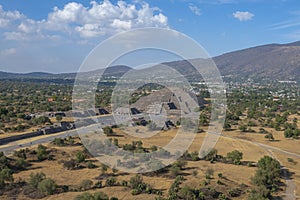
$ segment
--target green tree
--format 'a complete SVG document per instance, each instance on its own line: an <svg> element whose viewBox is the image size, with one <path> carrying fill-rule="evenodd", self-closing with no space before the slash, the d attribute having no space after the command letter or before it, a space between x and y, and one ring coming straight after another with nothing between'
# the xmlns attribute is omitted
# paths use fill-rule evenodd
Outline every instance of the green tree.
<svg viewBox="0 0 300 200"><path fill-rule="evenodd" d="M214 170L212 168L208 168L205 173L206 179L211 179L214 173Z"/></svg>
<svg viewBox="0 0 300 200"><path fill-rule="evenodd" d="M275 140L273 134L271 133L267 133L269 134L265 135L265 138L269 140L270 141L274 141Z"/></svg>
<svg viewBox="0 0 300 200"><path fill-rule="evenodd" d="M108 194L106 194L102 192L96 192L94 195L94 200L108 200L109 199L107 195ZM112 200L112 198L110 199Z"/></svg>
<svg viewBox="0 0 300 200"><path fill-rule="evenodd" d="M137 189L139 185L143 183L143 178L140 174L136 174L136 175L130 178L129 183L131 188L133 189Z"/></svg>
<svg viewBox="0 0 300 200"><path fill-rule="evenodd" d="M108 166L102 163L101 166L101 172L102 174L106 174L107 170L108 170Z"/></svg>
<svg viewBox="0 0 300 200"><path fill-rule="evenodd" d="M80 163L85 162L86 156L84 152L82 151L78 151L76 154L76 162Z"/></svg>
<svg viewBox="0 0 300 200"><path fill-rule="evenodd" d="M196 195L194 193L193 189L190 188L186 186L182 188L181 188L179 192L179 196L183 199L188 200L192 200L196 199Z"/></svg>
<svg viewBox="0 0 300 200"><path fill-rule="evenodd" d="M247 130L247 126L241 125L240 127L239 125L239 130L241 130L241 132L246 132Z"/></svg>
<svg viewBox="0 0 300 200"><path fill-rule="evenodd" d="M209 150L208 151L204 157L205 160L207 161L211 161L215 159L217 155L217 151L218 153L217 149L213 148Z"/></svg>
<svg viewBox="0 0 300 200"><path fill-rule="evenodd" d="M51 179L47 178L43 180L39 183L37 189L38 187L38 190L48 195L50 195L54 194L55 191L57 186L56 185L55 181Z"/></svg>
<svg viewBox="0 0 300 200"><path fill-rule="evenodd" d="M240 165L241 163L241 161L243 157L243 153L236 150L233 151L228 153L227 154L227 159L231 162L236 165Z"/></svg>
<svg viewBox="0 0 300 200"><path fill-rule="evenodd" d="M16 161L15 165L17 169L21 170L25 169L28 165L28 162L23 158L18 158Z"/></svg>
<svg viewBox="0 0 300 200"><path fill-rule="evenodd" d="M47 150L45 149L48 149L44 146L40 144L41 145L38 145L37 153L37 157L39 161L42 161L46 159L48 155Z"/></svg>
<svg viewBox="0 0 300 200"><path fill-rule="evenodd" d="M13 182L14 180L13 175L13 171L11 169L5 168L6 169L2 169L0 172L0 188L4 188L5 187L5 183L6 181Z"/></svg>
<svg viewBox="0 0 300 200"><path fill-rule="evenodd" d="M36 188L38 187L38 184L46 178L45 174L42 172L39 173L39 172L35 174L33 173L30 174L30 177L28 182L31 187Z"/></svg>
<svg viewBox="0 0 300 200"><path fill-rule="evenodd" d="M60 115L56 115L56 117L55 117L58 122L59 122L64 118Z"/></svg>
<svg viewBox="0 0 300 200"><path fill-rule="evenodd" d="M253 179L253 182L258 186L264 186L268 189L272 189L277 188L277 185L280 179L280 163L276 160L268 156L264 156L263 158L258 161L258 169Z"/></svg>

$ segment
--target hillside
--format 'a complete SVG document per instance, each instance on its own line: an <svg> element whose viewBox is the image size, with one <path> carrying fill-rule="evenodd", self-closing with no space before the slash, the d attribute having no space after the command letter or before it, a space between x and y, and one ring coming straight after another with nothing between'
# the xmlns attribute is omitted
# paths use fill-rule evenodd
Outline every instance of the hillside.
<svg viewBox="0 0 300 200"><path fill-rule="evenodd" d="M287 44L269 44L236 51L224 54L213 58L222 75L244 78L252 78L256 80L266 79L271 80L295 80L300 81L300 41ZM25 73L27 74L0 72L0 79L15 78L53 79L73 79L76 77L76 73L69 73L55 74L39 72ZM199 80L199 76L187 61L181 60L183 61L176 61L163 63L175 69L190 79L195 80ZM106 69L104 76L119 77L131 69L130 67L120 65L118 66L113 66ZM95 74L99 73L99 70L82 73L83 77L94 78Z"/></svg>
<svg viewBox="0 0 300 200"><path fill-rule="evenodd" d="M49 79L73 79L76 77L76 73L66 73L56 74L41 72L21 73L12 73L0 71L0 79ZM131 68L126 66L120 65L116 66L113 66L106 68L103 74L103 76L112 76L119 77L131 69ZM96 70L87 72L82 72L82 75L84 76L91 77L96 75L94 74L99 74L104 69L98 69L100 70Z"/></svg>
<svg viewBox="0 0 300 200"><path fill-rule="evenodd" d="M299 81L300 73L300 42L294 42L296 43L284 44L273 44L260 46L251 48L228 53L216 57L213 59L223 75L236 75L245 77L260 78L267 78L273 80L288 80L290 79Z"/></svg>

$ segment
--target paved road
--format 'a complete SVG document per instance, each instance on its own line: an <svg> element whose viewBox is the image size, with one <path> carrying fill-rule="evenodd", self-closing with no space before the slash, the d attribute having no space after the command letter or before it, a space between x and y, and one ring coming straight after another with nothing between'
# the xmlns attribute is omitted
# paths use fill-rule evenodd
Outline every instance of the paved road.
<svg viewBox="0 0 300 200"><path fill-rule="evenodd" d="M56 138L65 138L71 136L78 136L78 134L77 130L79 130L91 128L96 128L98 125L99 129L101 123L101 126L105 126L114 124L114 121L113 116L102 116L96 118L99 120L100 124L96 123L88 126L75 129L58 133L45 135L41 138L39 139L35 139L36 137L29 138L9 143L5 145L0 145L0 151L1 151L6 155L12 154L15 150L22 148L30 147L30 146L39 144L46 143L53 141ZM41 136L36 136L39 137ZM33 140L31 141L28 140Z"/></svg>
<svg viewBox="0 0 300 200"><path fill-rule="evenodd" d="M29 146L45 143L51 142L52 141L56 138L65 138L71 136L78 136L78 134L77 130L84 131L82 130L88 129L86 130L93 128L93 129L98 128L100 129L101 127L110 125L114 125L115 123L114 117L111 115L106 115L108 116L93 117L94 121L93 123L85 127L82 127L75 129L67 131L64 131L60 133L51 134L45 135L41 138L39 139L35 139L36 137L29 138L9 143L5 145L0 145L0 153L1 151L6 155L12 154L15 150L22 148L31 147ZM137 115L134 116L137 118L143 117L147 120L150 120L149 116L145 116L141 114ZM39 137L41 136L36 136ZM28 141L31 140L33 141Z"/></svg>

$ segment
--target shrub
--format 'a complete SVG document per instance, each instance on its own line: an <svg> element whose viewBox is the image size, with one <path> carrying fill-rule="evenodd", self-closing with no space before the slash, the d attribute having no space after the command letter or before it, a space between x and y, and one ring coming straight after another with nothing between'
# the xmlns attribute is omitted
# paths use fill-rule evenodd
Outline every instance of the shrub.
<svg viewBox="0 0 300 200"><path fill-rule="evenodd" d="M45 146L41 145L39 145L37 151L37 157L39 161L42 161L46 159L48 155L47 151L46 150L47 148Z"/></svg>
<svg viewBox="0 0 300 200"><path fill-rule="evenodd" d="M116 185L116 178L114 177L109 177L106 181L105 185L108 186L112 186Z"/></svg>
<svg viewBox="0 0 300 200"><path fill-rule="evenodd" d="M24 149L20 149L19 151L15 151L14 153L14 157L15 156L19 158L22 158L26 160L27 158L26 154L26 150Z"/></svg>
<svg viewBox="0 0 300 200"><path fill-rule="evenodd" d="M241 132L246 132L247 131L247 127L243 125L241 125L240 127L239 125L239 130L241 130Z"/></svg>
<svg viewBox="0 0 300 200"><path fill-rule="evenodd" d="M126 180L122 180L121 185L125 187L127 187L128 183Z"/></svg>
<svg viewBox="0 0 300 200"><path fill-rule="evenodd" d="M75 160L73 159L72 159L68 161L64 161L63 163L63 167L69 170L72 170L76 168L77 166L77 164Z"/></svg>
<svg viewBox="0 0 300 200"><path fill-rule="evenodd" d="M109 200L109 197L107 196L108 195L102 192L97 192L93 194L95 195L93 195L89 193L86 192L82 194L75 197L74 200Z"/></svg>
<svg viewBox="0 0 300 200"><path fill-rule="evenodd" d="M101 164L101 173L104 174L107 172L108 168L108 166L104 164Z"/></svg>
<svg viewBox="0 0 300 200"><path fill-rule="evenodd" d="M23 158L18 158L16 161L15 165L17 169L21 170L25 169L28 165L28 162Z"/></svg>
<svg viewBox="0 0 300 200"><path fill-rule="evenodd" d="M224 183L222 181L218 180L217 183L219 185L224 185Z"/></svg>
<svg viewBox="0 0 300 200"><path fill-rule="evenodd" d="M180 159L173 164L177 166L181 169L182 169L187 165L187 161L183 160L184 159Z"/></svg>
<svg viewBox="0 0 300 200"><path fill-rule="evenodd" d="M156 123L151 121L147 126L148 128L148 130L153 131L159 129L156 124Z"/></svg>
<svg viewBox="0 0 300 200"><path fill-rule="evenodd" d="M87 164L87 168L92 169L98 167L91 162L92 161L88 161Z"/></svg>
<svg viewBox="0 0 300 200"><path fill-rule="evenodd" d="M0 188L4 188L5 186L5 181L13 182L14 178L13 180L13 173L11 169L5 168L6 169L2 169L0 172Z"/></svg>
<svg viewBox="0 0 300 200"><path fill-rule="evenodd" d="M85 153L81 151L78 151L76 154L76 162L81 163L85 161L86 157Z"/></svg>
<svg viewBox="0 0 300 200"><path fill-rule="evenodd" d="M210 149L206 154L204 157L205 160L208 161L214 160L216 158L218 150L217 152L217 150L213 148L214 149Z"/></svg>
<svg viewBox="0 0 300 200"><path fill-rule="evenodd" d="M113 135L114 134L113 129L109 126L105 126L103 129L104 134L108 136Z"/></svg>
<svg viewBox="0 0 300 200"><path fill-rule="evenodd" d="M102 188L102 181L97 181L94 186L96 188Z"/></svg>
<svg viewBox="0 0 300 200"><path fill-rule="evenodd" d="M172 167L170 169L170 173L171 177L175 177L180 174L180 167L179 167L176 165L172 165Z"/></svg>
<svg viewBox="0 0 300 200"><path fill-rule="evenodd" d="M269 133L263 128L260 128L259 131L259 133L266 134L264 133Z"/></svg>
<svg viewBox="0 0 300 200"><path fill-rule="evenodd" d="M38 184L38 190L48 195L52 195L56 189L56 184L54 180L48 178L43 180Z"/></svg>
<svg viewBox="0 0 300 200"><path fill-rule="evenodd" d="M265 135L265 138L271 141L274 141L275 140L273 134L271 133L267 133L269 134Z"/></svg>
<svg viewBox="0 0 300 200"><path fill-rule="evenodd" d="M223 174L222 173L218 173L218 177L221 178L223 178Z"/></svg>
<svg viewBox="0 0 300 200"><path fill-rule="evenodd" d="M227 154L227 159L231 162L236 165L240 165L241 163L241 161L243 157L243 153L236 150L233 151L228 153Z"/></svg>
<svg viewBox="0 0 300 200"><path fill-rule="evenodd" d="M198 174L198 171L197 170L193 170L192 173L192 174L195 178Z"/></svg>
<svg viewBox="0 0 300 200"><path fill-rule="evenodd" d="M80 184L80 188L83 190L88 190L92 188L93 182L91 180L85 179L87 180L83 180Z"/></svg>
<svg viewBox="0 0 300 200"><path fill-rule="evenodd" d="M150 147L151 152L153 152L157 151L158 147L157 149L157 146L153 145Z"/></svg>
<svg viewBox="0 0 300 200"><path fill-rule="evenodd" d="M206 177L206 179L211 179L214 173L214 170L212 168L208 168L205 173Z"/></svg>
<svg viewBox="0 0 300 200"><path fill-rule="evenodd" d="M36 188L38 187L38 184L46 178L45 174L42 172L40 173L35 173L37 174L32 173L31 172L30 177L28 182L31 187Z"/></svg>
<svg viewBox="0 0 300 200"><path fill-rule="evenodd" d="M141 191L137 189L133 189L131 192L132 195L137 195L141 193Z"/></svg>
<svg viewBox="0 0 300 200"><path fill-rule="evenodd" d="M185 188L184 186L181 190L180 188L179 195L182 199L196 199L196 197L194 193L193 189L190 188L185 186Z"/></svg>
<svg viewBox="0 0 300 200"><path fill-rule="evenodd" d="M196 151L195 151L191 153L190 156L192 161L197 161L201 158L199 158L199 153Z"/></svg>
<svg viewBox="0 0 300 200"><path fill-rule="evenodd" d="M94 196L91 194L86 192L82 194L75 197L74 200L94 200Z"/></svg>
<svg viewBox="0 0 300 200"><path fill-rule="evenodd" d="M294 164L294 165L298 163L293 159L291 158L287 158L287 161Z"/></svg>
<svg viewBox="0 0 300 200"><path fill-rule="evenodd" d="M109 199L107 195L108 194L106 194L102 192L98 192L94 193L94 199L97 200L108 200Z"/></svg>
<svg viewBox="0 0 300 200"><path fill-rule="evenodd" d="M65 144L65 140L61 138L56 138L53 140L53 144L59 146L64 146Z"/></svg>
<svg viewBox="0 0 300 200"><path fill-rule="evenodd" d="M135 176L130 178L129 183L131 188L133 189L137 189L139 185L143 183L143 179L141 175L137 174Z"/></svg>

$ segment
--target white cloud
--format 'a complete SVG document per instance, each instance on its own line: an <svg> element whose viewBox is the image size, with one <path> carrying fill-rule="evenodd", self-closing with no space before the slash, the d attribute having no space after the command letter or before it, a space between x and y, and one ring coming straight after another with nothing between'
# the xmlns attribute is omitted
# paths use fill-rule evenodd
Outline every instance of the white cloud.
<svg viewBox="0 0 300 200"><path fill-rule="evenodd" d="M246 21L250 20L255 16L254 14L247 11L245 12L239 11L235 11L237 12L233 13L233 17L239 20L240 21Z"/></svg>
<svg viewBox="0 0 300 200"><path fill-rule="evenodd" d="M93 38L106 35L110 35L122 31L129 30L134 28L151 27L168 27L168 18L164 15L162 13L160 9L156 7L150 7L148 3L142 2L128 3L124 1L118 1L115 5L109 0L105 0L101 2L91 1L90 6L86 7L79 3L74 2L68 3L62 8L54 7L52 12L48 13L48 18L39 21L30 19L23 15L17 11L4 11L0 5L0 30L3 29L3 35L6 40L25 40L38 39L53 38L53 35L63 35L84 38Z"/></svg>
<svg viewBox="0 0 300 200"><path fill-rule="evenodd" d="M5 28L10 26L12 21L21 20L23 17L24 19L24 14L23 16L20 12L16 11L4 11L2 6L0 4L0 28Z"/></svg>
<svg viewBox="0 0 300 200"><path fill-rule="evenodd" d="M1 51L0 50L0 55L3 56L7 56L12 55L17 53L17 50L14 48L7 48L9 49L5 49Z"/></svg>
<svg viewBox="0 0 300 200"><path fill-rule="evenodd" d="M190 9L195 15L200 16L202 14L200 8L198 8L198 7L194 5L190 5L189 7Z"/></svg>

